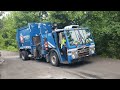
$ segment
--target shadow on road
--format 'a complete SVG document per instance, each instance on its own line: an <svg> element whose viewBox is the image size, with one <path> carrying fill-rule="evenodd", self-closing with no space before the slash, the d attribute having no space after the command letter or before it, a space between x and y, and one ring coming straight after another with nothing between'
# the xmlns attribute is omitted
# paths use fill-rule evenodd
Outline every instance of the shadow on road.
<svg viewBox="0 0 120 90"><path fill-rule="evenodd" d="M63 68L71 68L82 67L88 64L92 64L93 62L94 61L90 61L86 60L87 61L83 61L77 62L73 64L61 64L60 67Z"/></svg>
<svg viewBox="0 0 120 90"><path fill-rule="evenodd" d="M82 67L86 65L91 64L94 62L90 60L84 60L86 61L82 61L71 64L60 64L59 68L60 67L61 68L71 68ZM37 60L37 62L41 62L46 63L46 60L44 58L40 60ZM50 63L49 62L49 64L50 64Z"/></svg>

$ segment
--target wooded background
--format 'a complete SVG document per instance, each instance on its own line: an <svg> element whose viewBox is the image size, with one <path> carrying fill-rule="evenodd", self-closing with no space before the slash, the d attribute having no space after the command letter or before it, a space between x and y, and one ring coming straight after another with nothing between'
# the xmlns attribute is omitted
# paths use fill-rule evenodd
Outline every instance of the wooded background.
<svg viewBox="0 0 120 90"><path fill-rule="evenodd" d="M4 50L17 51L16 34L16 29L17 29L26 25L29 23L38 22L45 22L58 23L58 28L64 28L64 26L74 24L78 24L78 25L90 28L94 38L96 46L96 53L99 55L107 57L116 58L120 59L120 11L10 11L10 14L9 14L1 19L0 20L0 50ZM0 11L0 16L4 15L5 12L4 11Z"/></svg>

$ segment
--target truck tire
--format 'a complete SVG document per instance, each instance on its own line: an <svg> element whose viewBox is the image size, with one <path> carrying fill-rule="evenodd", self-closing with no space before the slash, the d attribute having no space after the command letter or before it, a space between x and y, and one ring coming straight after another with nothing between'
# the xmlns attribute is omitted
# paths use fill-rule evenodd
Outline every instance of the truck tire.
<svg viewBox="0 0 120 90"><path fill-rule="evenodd" d="M50 61L49 57L50 59L50 56L48 54L46 57L46 62L49 63Z"/></svg>
<svg viewBox="0 0 120 90"><path fill-rule="evenodd" d="M27 51L23 51L21 52L22 60L25 61L29 59L28 54L28 52Z"/></svg>
<svg viewBox="0 0 120 90"><path fill-rule="evenodd" d="M19 51L19 58L22 58L22 53L23 52Z"/></svg>
<svg viewBox="0 0 120 90"><path fill-rule="evenodd" d="M54 66L59 66L59 59L57 53L54 51L53 50L50 54L50 63Z"/></svg>

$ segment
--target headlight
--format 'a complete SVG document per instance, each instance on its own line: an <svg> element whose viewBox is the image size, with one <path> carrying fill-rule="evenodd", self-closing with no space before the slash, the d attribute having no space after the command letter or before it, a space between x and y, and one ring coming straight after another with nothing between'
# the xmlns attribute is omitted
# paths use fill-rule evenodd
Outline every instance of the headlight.
<svg viewBox="0 0 120 90"><path fill-rule="evenodd" d="M95 52L95 47L90 47L89 52L90 54L94 54Z"/></svg>
<svg viewBox="0 0 120 90"><path fill-rule="evenodd" d="M90 49L94 51L95 51L95 47L91 48Z"/></svg>
<svg viewBox="0 0 120 90"><path fill-rule="evenodd" d="M76 58L75 55L72 55L72 58L75 59Z"/></svg>
<svg viewBox="0 0 120 90"><path fill-rule="evenodd" d="M76 51L72 51L72 57L73 59L78 58L78 52Z"/></svg>

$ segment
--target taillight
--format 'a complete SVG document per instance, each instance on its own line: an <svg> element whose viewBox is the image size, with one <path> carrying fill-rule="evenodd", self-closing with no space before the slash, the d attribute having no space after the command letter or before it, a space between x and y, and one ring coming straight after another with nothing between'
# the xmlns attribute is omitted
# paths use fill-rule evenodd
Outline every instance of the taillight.
<svg viewBox="0 0 120 90"><path fill-rule="evenodd" d="M45 42L44 47L45 45L45 50L48 50L48 42Z"/></svg>

